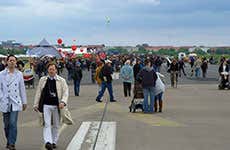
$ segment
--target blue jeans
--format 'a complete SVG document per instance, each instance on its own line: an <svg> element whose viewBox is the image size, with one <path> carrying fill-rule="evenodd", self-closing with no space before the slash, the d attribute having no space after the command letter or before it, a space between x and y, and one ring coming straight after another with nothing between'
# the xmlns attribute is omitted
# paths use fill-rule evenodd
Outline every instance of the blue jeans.
<svg viewBox="0 0 230 150"><path fill-rule="evenodd" d="M195 75L196 77L200 77L200 68L196 68L195 71Z"/></svg>
<svg viewBox="0 0 230 150"><path fill-rule="evenodd" d="M154 87L149 87L147 88L143 88L144 100L143 106L144 110L144 112L148 112L152 113L154 111L153 109L155 96L154 91ZM150 105L148 99L148 98L150 95Z"/></svg>
<svg viewBox="0 0 230 150"><path fill-rule="evenodd" d="M67 79L68 81L72 80L72 76L73 72L72 70L67 70L68 74Z"/></svg>
<svg viewBox="0 0 230 150"><path fill-rule="evenodd" d="M102 82L101 86L101 90L100 90L98 95L96 99L97 100L101 100L101 99L103 96L106 89L107 88L109 93L110 99L110 101L113 101L114 99L113 94L112 83Z"/></svg>
<svg viewBox="0 0 230 150"><path fill-rule="evenodd" d="M80 88L80 84L81 80L74 80L74 90L75 96L79 96Z"/></svg>
<svg viewBox="0 0 230 150"><path fill-rule="evenodd" d="M18 115L18 111L10 111L12 112L3 113L3 117L4 127L5 135L7 140L7 144L14 145L15 145L17 137L17 125Z"/></svg>

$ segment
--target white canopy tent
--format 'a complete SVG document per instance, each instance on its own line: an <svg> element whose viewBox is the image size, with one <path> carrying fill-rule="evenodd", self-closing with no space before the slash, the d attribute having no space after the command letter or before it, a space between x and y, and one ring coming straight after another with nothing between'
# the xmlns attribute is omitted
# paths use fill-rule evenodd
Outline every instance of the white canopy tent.
<svg viewBox="0 0 230 150"><path fill-rule="evenodd" d="M14 55L18 58L26 58L39 57L38 55L28 55L20 54L18 55Z"/></svg>
<svg viewBox="0 0 230 150"><path fill-rule="evenodd" d="M7 56L0 54L0 58L6 58Z"/></svg>

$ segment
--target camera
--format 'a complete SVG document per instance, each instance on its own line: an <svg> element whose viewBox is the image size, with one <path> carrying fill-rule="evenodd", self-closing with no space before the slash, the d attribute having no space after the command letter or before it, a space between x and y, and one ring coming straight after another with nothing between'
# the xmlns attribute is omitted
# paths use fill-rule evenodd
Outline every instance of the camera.
<svg viewBox="0 0 230 150"><path fill-rule="evenodd" d="M57 97L57 96L55 92L49 92L51 98Z"/></svg>

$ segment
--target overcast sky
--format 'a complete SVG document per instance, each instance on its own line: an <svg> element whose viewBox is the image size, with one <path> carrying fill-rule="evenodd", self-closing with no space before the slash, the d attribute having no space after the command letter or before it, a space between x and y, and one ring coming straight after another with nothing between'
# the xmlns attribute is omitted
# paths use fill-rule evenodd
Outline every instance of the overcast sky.
<svg viewBox="0 0 230 150"><path fill-rule="evenodd" d="M152 45L172 45L176 46L193 45L202 45L211 46L230 45L230 0L0 0L0 41L11 39L27 44L36 44L45 37L52 44L56 43L57 38L61 37L66 44L72 44L75 38L77 44L94 44L117 45L135 45L145 43Z"/></svg>

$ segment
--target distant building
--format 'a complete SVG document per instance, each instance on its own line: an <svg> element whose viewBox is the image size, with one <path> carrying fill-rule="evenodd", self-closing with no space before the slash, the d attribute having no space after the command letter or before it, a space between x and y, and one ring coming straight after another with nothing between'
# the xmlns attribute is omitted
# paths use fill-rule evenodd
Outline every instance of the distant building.
<svg viewBox="0 0 230 150"><path fill-rule="evenodd" d="M154 51L156 52L162 49L168 50L171 49L179 50L180 48L181 47L167 46L147 46L143 48L147 49L145 50Z"/></svg>
<svg viewBox="0 0 230 150"><path fill-rule="evenodd" d="M103 44L101 45L87 45L82 47L86 47L87 48L87 52L90 53L95 53L96 52L105 50L105 45Z"/></svg>
<svg viewBox="0 0 230 150"><path fill-rule="evenodd" d="M104 50L114 49L119 48L121 48L127 50L129 52L131 52L138 51L138 47L132 46L106 46Z"/></svg>
<svg viewBox="0 0 230 150"><path fill-rule="evenodd" d="M20 49L24 47L23 46L22 44L17 42L14 40L6 40L8 41L3 41L1 42L1 46L5 49L11 49L16 48Z"/></svg>

